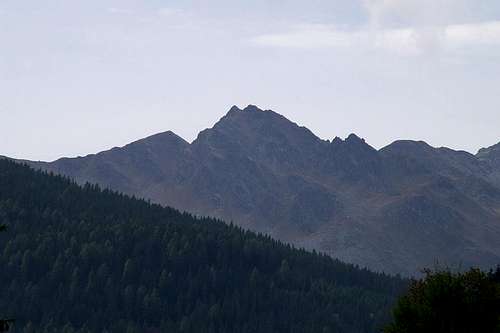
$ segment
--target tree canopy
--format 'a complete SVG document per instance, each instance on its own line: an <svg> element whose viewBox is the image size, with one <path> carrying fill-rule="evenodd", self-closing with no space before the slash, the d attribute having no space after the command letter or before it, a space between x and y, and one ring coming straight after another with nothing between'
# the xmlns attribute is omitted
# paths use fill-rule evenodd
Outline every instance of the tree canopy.
<svg viewBox="0 0 500 333"><path fill-rule="evenodd" d="M385 329L385 333L419 333L424 332L447 333L500 333L500 268L487 274L476 268L464 273L454 273L450 271L427 271L424 279L412 283L408 293L400 299L394 311L394 322Z"/></svg>

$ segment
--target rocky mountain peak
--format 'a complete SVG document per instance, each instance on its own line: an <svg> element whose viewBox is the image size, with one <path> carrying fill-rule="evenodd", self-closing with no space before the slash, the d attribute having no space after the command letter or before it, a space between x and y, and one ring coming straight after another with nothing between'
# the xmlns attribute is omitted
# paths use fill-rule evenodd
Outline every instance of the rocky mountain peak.
<svg viewBox="0 0 500 333"><path fill-rule="evenodd" d="M331 144L334 145L338 145L343 143L344 142L340 137L336 136L332 141Z"/></svg>
<svg viewBox="0 0 500 333"><path fill-rule="evenodd" d="M424 141L402 140L397 140L385 147L379 151L385 155L389 155L394 156L394 155L403 156L412 156L422 158L426 158L434 156L438 151L438 149L434 148L425 142Z"/></svg>
<svg viewBox="0 0 500 333"><path fill-rule="evenodd" d="M242 111L238 106L234 105L230 108L229 112L237 112Z"/></svg>
<svg viewBox="0 0 500 333"><path fill-rule="evenodd" d="M476 157L482 160L498 160L500 163L500 143L497 144L487 148L484 148L480 149L476 155Z"/></svg>
<svg viewBox="0 0 500 333"><path fill-rule="evenodd" d="M227 118L227 117L236 116L239 114L243 113L258 112L263 112L265 111L261 109L254 105L249 105L242 109L240 109L237 105L233 105L228 112L225 117L224 117L220 120Z"/></svg>
<svg viewBox="0 0 500 333"><path fill-rule="evenodd" d="M119 149L125 149L133 148L139 146L145 146L158 149L159 148L164 149L168 147L172 147L185 148L189 146L189 143L175 133L171 131L164 132L152 135L140 140L131 143Z"/></svg>
<svg viewBox="0 0 500 333"><path fill-rule="evenodd" d="M249 105L243 109L243 111L250 112L254 112L263 111L263 110L254 105L250 105L252 104Z"/></svg>
<svg viewBox="0 0 500 333"><path fill-rule="evenodd" d="M281 115L271 110L263 110L254 105L249 105L243 109L233 106L226 115L219 120L214 126L201 132L195 142L199 143L215 136L221 139L237 142L248 145L249 147L258 142L272 142L276 144L294 145L303 144L307 145L316 143L322 141L306 128L300 126Z"/></svg>
<svg viewBox="0 0 500 333"><path fill-rule="evenodd" d="M352 133L346 138L346 142L351 143L365 143L365 140L357 136L356 134Z"/></svg>

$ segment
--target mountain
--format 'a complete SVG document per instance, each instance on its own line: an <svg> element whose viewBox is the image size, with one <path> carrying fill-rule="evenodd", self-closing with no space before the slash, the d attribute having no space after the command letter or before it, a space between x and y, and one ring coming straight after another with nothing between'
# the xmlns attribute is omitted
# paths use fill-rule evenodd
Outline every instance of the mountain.
<svg viewBox="0 0 500 333"><path fill-rule="evenodd" d="M80 183L90 182L203 216L212 216L233 222L242 227L267 234L298 246L318 250L345 261L380 271L413 275L422 269L437 264L490 267L500 262L500 170L498 146L483 150L476 156L465 152L432 147L423 142L398 141L378 151L353 133L345 139L321 140L306 128L299 126L273 111L263 111L253 105L242 110L234 106L213 128L203 130L191 144L171 132L162 133L119 148L80 158L62 159L50 163L30 162L32 166L68 176Z"/></svg>
<svg viewBox="0 0 500 333"><path fill-rule="evenodd" d="M496 184L496 185L500 186L500 143L495 145L488 148L480 149L476 156L479 160L483 162L489 169L490 173L490 180Z"/></svg>
<svg viewBox="0 0 500 333"><path fill-rule="evenodd" d="M91 185L80 187L62 176L52 176L4 159L0 163L0 223L8 226L7 232L0 234L0 314L16 319L16 328L24 332L243 332L375 332L390 318L390 308L399 294L406 289L407 281L359 269L326 256L295 249L277 241L210 218L197 219L190 215L149 203ZM173 136L151 138L163 148L164 138L168 143ZM93 163L86 166L91 171Z"/></svg>

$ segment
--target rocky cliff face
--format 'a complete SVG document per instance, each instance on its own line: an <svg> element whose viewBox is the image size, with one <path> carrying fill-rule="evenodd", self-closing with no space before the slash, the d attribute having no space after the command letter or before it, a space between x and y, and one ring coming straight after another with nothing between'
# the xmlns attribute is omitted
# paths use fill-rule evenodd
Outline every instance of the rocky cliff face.
<svg viewBox="0 0 500 333"><path fill-rule="evenodd" d="M414 274L421 269L435 264L492 266L500 262L500 147L480 151L477 156L444 148L433 148L423 142L398 141L378 151L354 134L343 140L336 138L332 142L321 140L308 130L271 111L262 111L253 105L241 110L235 106L212 128L202 131L194 142L188 143L171 132L162 133L110 151L75 159L61 159L51 163L31 162L34 166L73 177L79 182L91 182L198 214L216 216L250 229L266 233L296 245L325 252L346 261L391 273Z"/></svg>

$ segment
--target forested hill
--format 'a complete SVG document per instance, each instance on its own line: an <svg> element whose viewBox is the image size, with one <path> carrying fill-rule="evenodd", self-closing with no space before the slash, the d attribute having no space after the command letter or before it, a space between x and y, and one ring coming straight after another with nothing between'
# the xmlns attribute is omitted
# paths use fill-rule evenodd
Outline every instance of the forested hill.
<svg viewBox="0 0 500 333"><path fill-rule="evenodd" d="M8 225L8 230L0 236L0 316L16 318L16 332L326 332L375 332L387 319L395 299L406 286L406 281L358 269L325 256L295 249L264 236L245 231L212 219L196 219L190 215L88 185L81 187L65 178L45 174L7 160L0 160L0 223Z"/></svg>

